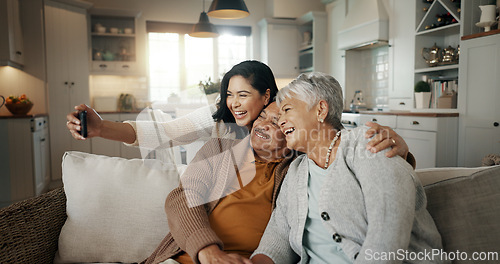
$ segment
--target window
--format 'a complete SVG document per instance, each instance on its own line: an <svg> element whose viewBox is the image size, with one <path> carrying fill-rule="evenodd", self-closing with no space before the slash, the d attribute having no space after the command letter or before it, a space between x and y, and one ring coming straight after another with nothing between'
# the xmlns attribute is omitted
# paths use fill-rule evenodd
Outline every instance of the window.
<svg viewBox="0 0 500 264"><path fill-rule="evenodd" d="M192 38L188 34L178 33L148 32L149 48L149 56L150 100L155 101L167 101L168 97L174 94L178 95L183 103L200 103L205 100L205 96L198 86L199 82L207 80L210 77L213 81L221 79L224 73L230 70L232 66L249 58L250 37L246 36L227 34L222 34L217 38Z"/></svg>

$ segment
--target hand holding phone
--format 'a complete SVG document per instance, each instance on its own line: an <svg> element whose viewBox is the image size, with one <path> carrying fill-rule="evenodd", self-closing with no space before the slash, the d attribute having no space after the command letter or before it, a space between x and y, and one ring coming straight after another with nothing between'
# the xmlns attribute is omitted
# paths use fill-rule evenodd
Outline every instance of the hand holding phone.
<svg viewBox="0 0 500 264"><path fill-rule="evenodd" d="M79 133L82 137L87 138L87 111L80 111L78 114L79 119L80 121L80 125L81 129L80 129Z"/></svg>

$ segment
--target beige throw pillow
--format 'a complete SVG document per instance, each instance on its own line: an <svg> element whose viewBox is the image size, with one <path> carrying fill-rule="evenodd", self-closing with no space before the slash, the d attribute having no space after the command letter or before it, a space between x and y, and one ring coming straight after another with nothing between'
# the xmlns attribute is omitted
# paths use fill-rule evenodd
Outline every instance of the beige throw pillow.
<svg viewBox="0 0 500 264"><path fill-rule="evenodd" d="M169 231L167 220L164 210L165 199L169 192L179 185L179 176L175 164L166 164L156 160L127 159L76 152L68 152L64 155L62 166L64 187L67 198L67 213L68 217L61 231L58 252L55 259L56 263L91 262L117 262L128 263L139 262L149 256Z"/></svg>

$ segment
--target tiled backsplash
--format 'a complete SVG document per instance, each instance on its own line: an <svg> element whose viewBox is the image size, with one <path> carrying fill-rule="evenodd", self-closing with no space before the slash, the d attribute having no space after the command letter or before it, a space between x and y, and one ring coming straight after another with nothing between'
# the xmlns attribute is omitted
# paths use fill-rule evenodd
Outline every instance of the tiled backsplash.
<svg viewBox="0 0 500 264"><path fill-rule="evenodd" d="M137 101L148 101L148 85L146 77L124 76L95 75L94 75L91 75L89 80L90 90L90 94L91 98L96 97L114 97L119 98L120 94L125 93L134 95Z"/></svg>
<svg viewBox="0 0 500 264"><path fill-rule="evenodd" d="M349 51L346 52L346 93L345 91L346 103L345 108L349 108L349 105L355 90L362 90L366 105L370 108L388 108L389 76L389 61L388 46L372 49Z"/></svg>

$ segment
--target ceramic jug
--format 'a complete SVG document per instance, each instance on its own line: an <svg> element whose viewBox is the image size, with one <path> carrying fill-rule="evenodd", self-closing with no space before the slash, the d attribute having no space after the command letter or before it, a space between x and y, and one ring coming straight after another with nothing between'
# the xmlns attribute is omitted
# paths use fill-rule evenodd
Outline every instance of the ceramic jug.
<svg viewBox="0 0 500 264"><path fill-rule="evenodd" d="M433 47L429 48L423 48L421 51L422 56L428 65L429 66L431 67L438 66L441 61L441 50L435 43Z"/></svg>
<svg viewBox="0 0 500 264"><path fill-rule="evenodd" d="M482 10L481 11L480 21L476 23L476 26L481 27L483 27L485 32L487 32L491 30L491 26L493 26L496 22L496 11L497 7L494 5L483 5L478 7Z"/></svg>

